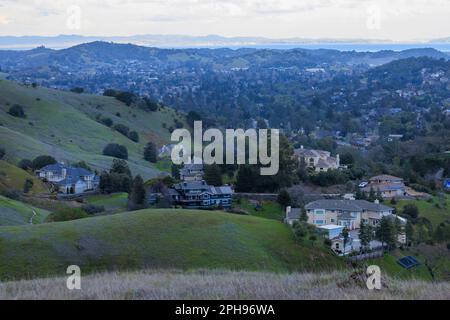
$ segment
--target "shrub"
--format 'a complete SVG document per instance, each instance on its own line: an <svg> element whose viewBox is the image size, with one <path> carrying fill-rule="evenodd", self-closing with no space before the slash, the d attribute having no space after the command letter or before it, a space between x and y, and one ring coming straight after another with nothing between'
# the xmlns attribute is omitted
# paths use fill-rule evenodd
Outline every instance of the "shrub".
<svg viewBox="0 0 450 320"><path fill-rule="evenodd" d="M49 222L54 222L67 221L80 219L88 217L88 216L87 212L80 208L66 208L61 210L60 210L50 214L47 218L48 223Z"/></svg>
<svg viewBox="0 0 450 320"><path fill-rule="evenodd" d="M120 124L115 124L113 127L116 131L127 137L129 136L129 131L130 131L128 127L126 125Z"/></svg>
<svg viewBox="0 0 450 320"><path fill-rule="evenodd" d="M419 211L416 205L414 204L408 204L404 206L403 210L403 214L408 216L412 218L413 219L417 219L419 215Z"/></svg>
<svg viewBox="0 0 450 320"><path fill-rule="evenodd" d="M8 113L12 116L20 118L26 118L26 115L24 111L22 106L17 104L14 104L11 108L10 106Z"/></svg>
<svg viewBox="0 0 450 320"><path fill-rule="evenodd" d="M104 212L105 210L104 206L101 205L87 204L81 207L85 212L91 215L98 213Z"/></svg>
<svg viewBox="0 0 450 320"><path fill-rule="evenodd" d="M128 152L126 147L118 144L108 144L103 150L103 155L114 157L121 159L128 159Z"/></svg>
<svg viewBox="0 0 450 320"><path fill-rule="evenodd" d="M113 124L113 120L107 117L103 118L102 117L99 121L99 122L108 127L111 127Z"/></svg>
<svg viewBox="0 0 450 320"><path fill-rule="evenodd" d="M10 199L15 200L20 200L20 192L18 190L14 189L9 189L11 190L6 190L2 192L2 195Z"/></svg>
<svg viewBox="0 0 450 320"><path fill-rule="evenodd" d="M84 92L84 89L80 87L75 87L73 88L69 91L80 94Z"/></svg>
<svg viewBox="0 0 450 320"><path fill-rule="evenodd" d="M46 155L42 155L37 157L32 161L32 168L33 170L37 170L42 168L47 165L54 164L58 163L57 162L52 156Z"/></svg>
<svg viewBox="0 0 450 320"><path fill-rule="evenodd" d="M33 165L31 160L27 159L23 159L19 162L18 167L24 170L28 170L33 168Z"/></svg>
<svg viewBox="0 0 450 320"><path fill-rule="evenodd" d="M0 160L4 158L5 154L5 149L1 148L0 149Z"/></svg>
<svg viewBox="0 0 450 320"><path fill-rule="evenodd" d="M135 101L136 97L132 92L128 92L124 91L122 92L116 92L115 97L118 100L124 103L128 106L129 106Z"/></svg>
<svg viewBox="0 0 450 320"><path fill-rule="evenodd" d="M135 131L131 131L129 134L129 139L137 143L138 141L139 143L139 136L137 132Z"/></svg>
<svg viewBox="0 0 450 320"><path fill-rule="evenodd" d="M27 178L24 183L23 190L24 193L29 193L31 190L34 184L33 180L32 180L28 178Z"/></svg>

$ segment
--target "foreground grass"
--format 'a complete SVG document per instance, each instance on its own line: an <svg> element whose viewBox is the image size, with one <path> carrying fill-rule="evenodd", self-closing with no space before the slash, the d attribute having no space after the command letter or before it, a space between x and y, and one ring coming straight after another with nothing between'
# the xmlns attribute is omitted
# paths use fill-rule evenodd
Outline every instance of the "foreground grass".
<svg viewBox="0 0 450 320"><path fill-rule="evenodd" d="M350 300L371 299L394 299L398 300L417 299L450 299L450 282L433 283L416 280L403 281L394 278L382 277L383 289L371 291L366 288L364 278L354 279L349 272L315 273L296 273L286 274L262 272L236 272L215 270L211 271L201 270L191 272L146 270L137 272L116 272L104 273L82 276L81 283L81 290L67 290L65 277L30 280L0 283L0 299L119 299L138 300L171 299L256 300L272 299L276 300L299 299L315 300L334 299Z"/></svg>
<svg viewBox="0 0 450 320"><path fill-rule="evenodd" d="M1 196L0 197L0 226L7 226L24 225L30 223L30 218L33 217L32 220L33 224L43 223L50 212L46 210L34 207L30 205L17 201ZM33 210L37 214L33 216Z"/></svg>
<svg viewBox="0 0 450 320"><path fill-rule="evenodd" d="M277 221L248 216L236 215L220 212L173 209L146 210L57 223L51 223L33 226L9 227L0 227L0 280L56 275L65 272L68 265L79 265L84 272L94 272L102 270L114 270L152 268L173 268L185 270L203 268L223 268L235 270L312 271L329 270L339 268L343 264L341 260L319 246L297 244L289 227Z"/></svg>

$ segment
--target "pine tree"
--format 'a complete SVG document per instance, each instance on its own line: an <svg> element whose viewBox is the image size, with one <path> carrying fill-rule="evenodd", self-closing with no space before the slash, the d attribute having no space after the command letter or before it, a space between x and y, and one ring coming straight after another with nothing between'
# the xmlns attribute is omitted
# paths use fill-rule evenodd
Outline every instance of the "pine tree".
<svg viewBox="0 0 450 320"><path fill-rule="evenodd" d="M372 186L370 189L370 190L368 198L368 201L373 202L376 200L376 195L374 190Z"/></svg>
<svg viewBox="0 0 450 320"><path fill-rule="evenodd" d="M367 223L363 221L362 221L360 226L359 235L359 239L360 239L363 251L367 249L369 247L370 243L373 239L373 231L371 226Z"/></svg>
<svg viewBox="0 0 450 320"><path fill-rule="evenodd" d="M207 184L215 186L219 186L223 185L222 177L222 173L220 168L218 165L214 164L213 165L209 165L205 167L204 175L204 179L207 183Z"/></svg>
<svg viewBox="0 0 450 320"><path fill-rule="evenodd" d="M376 237L383 245L386 244L388 248L388 250L395 247L397 237L397 233L393 224L390 218L384 217L383 217L380 222L376 230Z"/></svg>
<svg viewBox="0 0 450 320"><path fill-rule="evenodd" d="M414 228L411 222L408 220L406 225L405 227L406 243L412 246L414 242Z"/></svg>
<svg viewBox="0 0 450 320"><path fill-rule="evenodd" d="M157 161L157 155L156 146L151 142L150 142L146 144L144 151L144 159L152 163L156 163Z"/></svg>
<svg viewBox="0 0 450 320"><path fill-rule="evenodd" d="M128 204L129 209L132 210L136 210L144 208L146 203L146 192L144 187L144 183L142 177L138 174L134 179L132 184L131 191L129 195Z"/></svg>

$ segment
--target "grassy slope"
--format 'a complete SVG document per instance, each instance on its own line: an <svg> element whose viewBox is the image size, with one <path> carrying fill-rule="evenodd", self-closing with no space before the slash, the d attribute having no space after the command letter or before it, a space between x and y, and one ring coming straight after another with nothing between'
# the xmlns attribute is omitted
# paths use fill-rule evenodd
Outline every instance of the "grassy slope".
<svg viewBox="0 0 450 320"><path fill-rule="evenodd" d="M401 212L404 206L410 203L414 204L418 207L419 211L419 216L427 218L433 225L435 227L440 223L446 220L450 220L450 196L446 195L445 202L445 206L437 197L433 197L433 201L431 203L425 200L406 200L398 201L396 208ZM439 203L439 208L435 206Z"/></svg>
<svg viewBox="0 0 450 320"><path fill-rule="evenodd" d="M109 168L112 158L101 155L105 145L109 143L118 143L126 146L129 152L129 163L134 174L140 174L147 178L153 177L160 172L142 158L143 146L149 141L153 141L158 144L167 143L170 138L168 130L163 128L163 122L168 127L172 126L176 115L173 110L166 108L156 112L145 112L136 108L130 108L113 98L53 90L41 87L33 88L24 86L5 80L0 80L0 140L7 153L6 158L9 162L17 163L21 158L33 158L38 155L49 154L60 160L72 162L83 160L96 169ZM95 117L98 113L110 118L116 123L123 123L140 134L140 143L135 143L119 133L95 121ZM21 119L10 116L6 111L14 104L21 104L24 108L27 118ZM122 117L115 116L118 111Z"/></svg>
<svg viewBox="0 0 450 320"><path fill-rule="evenodd" d="M5 191L14 189L17 190L22 191L26 178L33 180L33 187L29 193L36 194L48 192L48 191L44 184L39 179L28 172L21 169L13 165L2 160L0 160L0 191Z"/></svg>
<svg viewBox="0 0 450 320"><path fill-rule="evenodd" d="M30 205L1 196L0 197L0 226L11 226L29 224L30 219L33 215L33 210L36 212L36 216L33 217L33 223L35 224L42 223L50 212L45 210L30 206Z"/></svg>
<svg viewBox="0 0 450 320"><path fill-rule="evenodd" d="M273 219L278 221L282 221L285 215L282 206L275 202L269 201L261 201L262 207L256 211L255 205L251 203L248 199L242 197L240 204L235 203L235 207L243 209L250 214L250 215L269 219Z"/></svg>
<svg viewBox="0 0 450 320"><path fill-rule="evenodd" d="M254 270L272 270L276 271L303 270L317 271L341 266L342 262L327 251L308 245L297 245L289 227L279 222L267 219L229 214L221 212L176 210L146 210L59 223L52 223L33 226L9 227L0 227L0 280L12 277L43 276L64 272L68 265L75 264L80 266L84 272L107 269L174 268L182 269L205 268L220 268Z"/></svg>

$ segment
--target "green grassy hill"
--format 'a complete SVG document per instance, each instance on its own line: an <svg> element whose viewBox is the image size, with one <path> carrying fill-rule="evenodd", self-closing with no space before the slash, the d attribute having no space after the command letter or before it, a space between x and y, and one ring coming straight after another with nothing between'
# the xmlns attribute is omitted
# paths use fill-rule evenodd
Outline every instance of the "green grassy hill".
<svg viewBox="0 0 450 320"><path fill-rule="evenodd" d="M341 266L342 261L318 245L297 245L288 226L276 221L254 217L229 214L221 212L167 209L155 210L146 210L58 223L53 223L31 226L9 227L0 227L0 280L16 277L31 277L64 274L68 265L79 265L84 273L108 269L174 268L181 269L212 268L284 271L304 270L315 271L332 269Z"/></svg>
<svg viewBox="0 0 450 320"><path fill-rule="evenodd" d="M1 196L0 197L0 226L10 226L30 224L30 218L32 217L33 224L37 224L42 223L50 212L49 211L34 207L30 205L17 201ZM33 209L36 214L37 215L33 215Z"/></svg>
<svg viewBox="0 0 450 320"><path fill-rule="evenodd" d="M146 179L154 177L161 172L142 159L143 148L148 141L152 141L159 145L169 142L170 134L164 126L168 128L174 125L174 119L179 118L173 109L167 108L154 112L146 112L136 107L129 107L113 98L107 97L61 91L40 87L34 88L20 85L10 81L0 79L0 137L1 145L6 151L6 161L16 163L25 158L31 159L38 155L47 154L54 156L58 161L75 162L84 160L92 167L99 170L109 168L113 158L101 155L103 148L109 143L118 143L127 147L129 154L129 164L134 174L140 174ZM109 118L116 124L123 124L139 133L140 141L136 143L119 133L95 120L98 113L104 118ZM11 116L8 111L15 103L22 106L27 117L19 118Z"/></svg>
<svg viewBox="0 0 450 320"><path fill-rule="evenodd" d="M36 194L48 192L46 187L40 179L26 171L19 168L11 164L4 161L0 160L0 192L15 190L22 191L26 179L31 179L33 182L33 186L30 192L32 194Z"/></svg>

